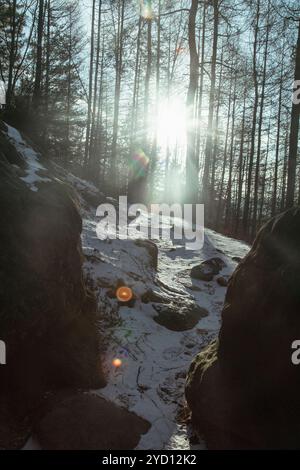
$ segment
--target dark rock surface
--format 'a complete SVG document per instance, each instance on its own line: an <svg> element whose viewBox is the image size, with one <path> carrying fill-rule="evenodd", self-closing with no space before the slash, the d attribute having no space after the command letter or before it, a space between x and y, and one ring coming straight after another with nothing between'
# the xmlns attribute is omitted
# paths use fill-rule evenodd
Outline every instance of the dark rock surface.
<svg viewBox="0 0 300 470"><path fill-rule="evenodd" d="M42 448L46 450L126 450L133 449L137 446L142 434L146 433L150 427L149 423L135 414L117 406L95 395L83 394L78 393L65 398L56 404L48 410L40 421L36 429L36 435Z"/></svg>
<svg viewBox="0 0 300 470"><path fill-rule="evenodd" d="M233 259L232 260L238 263L242 261L242 258L240 257L235 256L231 258Z"/></svg>
<svg viewBox="0 0 300 470"><path fill-rule="evenodd" d="M191 270L191 277L195 279L198 279L204 281L209 282L213 279L215 275L219 274L222 269L226 266L224 261L220 258L216 257L217 258L212 258L203 262L198 265L194 266Z"/></svg>
<svg viewBox="0 0 300 470"><path fill-rule="evenodd" d="M164 303L165 300L164 295L156 291L149 289L151 290L146 291L141 297L141 301L146 304L150 302L159 303Z"/></svg>
<svg viewBox="0 0 300 470"><path fill-rule="evenodd" d="M49 181L37 183L38 190L34 191L19 177L23 175L27 165L23 158L16 150L5 134L5 124L0 125L0 209L1 213L0 236L0 326L1 340L5 341L7 349L7 364L0 367L0 420L3 424L1 409L8 409L11 403L12 416L21 422L31 413L46 390L64 387L74 387L87 388L104 386L104 381L99 356L99 340L96 327L96 308L95 299L87 289L83 279L81 242L80 237L82 227L76 197L70 186L55 179L47 169L43 170L49 177ZM8 431L4 447L10 447Z"/></svg>
<svg viewBox="0 0 300 470"><path fill-rule="evenodd" d="M209 448L218 449L260 448L269 449L287 449L300 448L300 369L291 363L291 343L300 336L300 207L285 212L269 221L260 231L249 254L242 260L230 280L222 315L222 325L218 342L211 345L194 359L189 372L186 387L186 398L191 409L195 427L204 435Z"/></svg>
<svg viewBox="0 0 300 470"><path fill-rule="evenodd" d="M192 329L196 326L200 319L208 315L208 311L198 305L194 302L186 299L181 302L170 303L166 305L160 304L153 304L153 306L158 313L157 317L154 317L154 321L170 330L175 331L184 331Z"/></svg>
<svg viewBox="0 0 300 470"><path fill-rule="evenodd" d="M217 283L222 287L227 287L228 285L229 280L228 276L222 276L217 278Z"/></svg>
<svg viewBox="0 0 300 470"><path fill-rule="evenodd" d="M143 239L138 239L134 242L137 246L145 248L149 256L150 264L153 268L155 270L157 270L158 264L158 249L157 245L153 242L149 240Z"/></svg>

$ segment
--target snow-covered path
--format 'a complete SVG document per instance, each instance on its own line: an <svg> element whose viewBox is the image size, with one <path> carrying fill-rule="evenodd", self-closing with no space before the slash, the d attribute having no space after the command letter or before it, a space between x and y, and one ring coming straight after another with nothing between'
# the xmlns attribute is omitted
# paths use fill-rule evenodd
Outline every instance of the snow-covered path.
<svg viewBox="0 0 300 470"><path fill-rule="evenodd" d="M138 449L187 449L191 446L186 425L178 417L184 406L184 387L186 374L192 359L218 332L220 324L220 315L226 289L218 284L215 277L211 282L192 280L190 276L191 268L204 260L214 257L221 257L226 266L220 274L230 276L236 265L235 257L243 258L250 248L245 243L227 238L210 230L206 230L204 247L197 251L187 251L183 243L157 241L159 256L157 273L153 268L147 249L132 240L110 240L100 241L97 236L95 210L90 207L90 201L108 200L94 185L77 177L53 163L49 172L40 162L40 155L29 146L16 129L7 126L7 135L26 163L25 176L20 176L33 191L38 191L39 184L49 181L49 176L69 182L77 191L82 204L83 229L82 241L85 257L84 270L97 297L100 313L99 328L102 332L103 359L108 378L108 386L95 392L122 405L148 420L152 424L149 432L141 438ZM171 305L175 313L183 307L197 304L209 313L191 329L183 331L172 331L154 321L158 313L154 308L162 304ZM137 300L132 307L119 306L115 296L116 287L121 283L131 287ZM39 448L39 444L30 439L25 448ZM113 361L116 357L122 361L121 367L114 367Z"/></svg>
<svg viewBox="0 0 300 470"><path fill-rule="evenodd" d="M190 276L191 268L202 261L214 257L221 257L226 265L219 275L226 276L232 273L237 263L232 258L245 256L250 248L247 244L223 236L210 230L206 230L204 246L200 251L188 251L183 244L161 241L157 242L159 249L159 260L157 276L149 265L146 250L137 246L133 240L122 241L118 240L100 241L96 235L96 222L87 217L84 221L83 245L87 260L85 264L86 273L90 277L98 295L100 309L103 314L103 319L100 326L104 334L106 345L104 355L104 361L109 380L106 388L95 392L116 402L148 420L152 425L148 433L141 438L138 449L190 449L189 433L185 424L178 417L184 405L184 387L186 374L193 356L197 353L218 333L220 325L220 317L226 289L216 282L216 278L210 282L192 280ZM153 319L157 314L151 302L145 304L140 297L150 290L165 296L160 290L160 283L172 289L171 294L175 303L178 296L188 299L194 298L197 304L207 310L209 315L201 320L192 330L179 332L170 330L156 323ZM132 288L137 298L133 307L118 307L112 291L120 280ZM114 358L122 359L121 367L113 367Z"/></svg>

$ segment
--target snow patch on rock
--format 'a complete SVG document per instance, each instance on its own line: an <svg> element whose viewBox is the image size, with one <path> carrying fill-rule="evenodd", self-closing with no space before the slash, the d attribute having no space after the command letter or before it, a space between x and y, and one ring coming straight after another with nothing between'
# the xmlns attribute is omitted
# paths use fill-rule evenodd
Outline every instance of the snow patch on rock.
<svg viewBox="0 0 300 470"><path fill-rule="evenodd" d="M26 176L19 178L22 180L28 185L31 190L35 192L38 191L37 183L42 182L50 182L51 179L39 175L38 172L42 170L42 171L46 171L46 168L40 163L39 158L39 154L34 151L26 142L22 137L19 131L5 123L7 130L7 134L10 140L18 152L23 157L25 161L27 166L26 170Z"/></svg>

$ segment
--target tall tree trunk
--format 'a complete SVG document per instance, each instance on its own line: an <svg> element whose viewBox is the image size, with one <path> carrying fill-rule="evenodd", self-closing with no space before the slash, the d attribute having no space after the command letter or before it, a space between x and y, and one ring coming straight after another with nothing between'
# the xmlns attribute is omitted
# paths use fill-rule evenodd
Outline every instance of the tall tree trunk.
<svg viewBox="0 0 300 470"><path fill-rule="evenodd" d="M46 53L45 76L45 111L44 109L45 115L44 132L43 136L43 140L44 146L47 153L48 128L49 130L49 109L50 87L50 66L51 44L51 21L52 13L51 4L51 0L48 0L46 6L47 14L46 37Z"/></svg>
<svg viewBox="0 0 300 470"><path fill-rule="evenodd" d="M199 47L200 61L200 69L199 92L198 99L197 122L197 135L196 152L198 156L200 155L201 137L201 128L202 108L203 98L204 76L204 70L205 50L205 46L206 24L206 12L207 6L206 2L203 2L202 18L201 45L201 55L200 53L200 49Z"/></svg>
<svg viewBox="0 0 300 470"><path fill-rule="evenodd" d="M273 185L274 185L272 198L271 215L273 216L275 215L277 206L277 197L278 175L279 158L280 142L281 121L282 103L283 80L283 55L282 57L280 77L280 82L279 95L278 104L277 125L276 144L275 157L274 180Z"/></svg>
<svg viewBox="0 0 300 470"><path fill-rule="evenodd" d="M286 189L288 161L288 152L289 134L290 133L286 132L285 140L284 159L283 163L282 180L281 200L281 203L280 210L283 211L285 207L286 203Z"/></svg>
<svg viewBox="0 0 300 470"><path fill-rule="evenodd" d="M253 116L252 120L251 141L248 170L247 185L246 191L244 208L243 215L243 223L244 235L248 236L248 228L250 209L250 203L252 186L252 182L253 166L255 149L256 129L257 114L259 97L258 88L257 60L258 40L258 34L260 14L260 0L255 0L257 1L256 12L254 37L253 48L253 71L254 93Z"/></svg>
<svg viewBox="0 0 300 470"><path fill-rule="evenodd" d="M158 113L158 109L160 94L160 77L161 55L161 23L160 19L161 11L161 0L158 0L158 8L157 29L157 48L156 69L156 117ZM155 135L155 150L156 152L157 140L157 132Z"/></svg>
<svg viewBox="0 0 300 470"><path fill-rule="evenodd" d="M92 178L97 178L97 172L95 166L96 149L95 146L96 138L95 131L96 133L97 115L98 91L99 65L100 67L100 49L102 17L102 0L99 0L98 9L97 39L96 52L96 58L94 76L94 82L93 99L91 124L89 153L90 157L90 174Z"/></svg>
<svg viewBox="0 0 300 470"><path fill-rule="evenodd" d="M72 60L72 7L71 5L68 7L69 11L69 31L68 54L68 62L67 85L66 109L66 135L65 139L66 141L65 162L66 164L68 161L68 157L70 157L70 126L71 104L71 96L72 86L71 82Z"/></svg>
<svg viewBox="0 0 300 470"><path fill-rule="evenodd" d="M41 99L41 93L42 71L42 66L43 46L42 42L43 42L44 18L44 0L39 0L38 22L37 31L37 40L36 57L35 72L35 76L33 94L33 105L36 109L39 108Z"/></svg>
<svg viewBox="0 0 300 470"><path fill-rule="evenodd" d="M258 133L257 154L255 172L254 192L253 205L253 217L251 233L253 239L255 235L257 228L257 220L258 198L259 187L260 165L260 159L261 145L262 131L263 117L265 94L267 63L270 25L269 26L270 9L270 0L268 3L267 24L266 37L263 68L262 83L259 118L258 121Z"/></svg>
<svg viewBox="0 0 300 470"><path fill-rule="evenodd" d="M147 21L147 61L145 79L145 83L144 116L144 145L148 152L148 141L149 119L149 98L150 82L152 70L152 20L150 17Z"/></svg>
<svg viewBox="0 0 300 470"><path fill-rule="evenodd" d="M247 88L245 88L244 93L243 109L242 120L241 130L240 145L239 155L238 168L239 172L238 181L237 206L236 211L236 215L235 234L238 234L240 218L241 203L242 199L243 181L244 156L245 128L246 103L246 98Z"/></svg>
<svg viewBox="0 0 300 470"><path fill-rule="evenodd" d="M221 103L221 91L222 87L223 61L222 63L223 55L223 50L222 48L221 59L221 66L219 72L219 77L218 82L219 80L217 95L217 105L215 121L214 128L214 140L212 156L212 169L211 173L210 192L210 199L214 209L215 195L215 184L216 174L215 176L216 169L216 165L218 146L218 137L219 119L219 115Z"/></svg>
<svg viewBox="0 0 300 470"><path fill-rule="evenodd" d="M198 185L199 163L198 155L196 155L195 138L194 115L195 98L198 85L199 67L199 60L196 43L196 19L198 8L198 0L192 0L189 14L188 31L190 61L189 78L189 84L186 103L187 111L187 121L189 124L187 130L187 143L186 166L186 202L193 203L197 202L198 196Z"/></svg>
<svg viewBox="0 0 300 470"><path fill-rule="evenodd" d="M10 107L11 103L12 96L13 74L14 67L15 63L16 39L16 9L17 5L16 4L16 0L13 0L12 6L11 23L11 40L9 54L8 78L8 81L6 95L6 103L7 107Z"/></svg>
<svg viewBox="0 0 300 470"><path fill-rule="evenodd" d="M300 103L296 104L293 100L291 118L290 133L289 144L288 167L288 179L287 183L286 204L287 207L292 207L294 203L295 188L296 172L297 156L298 146L299 122L300 110ZM298 37L296 49L296 56L295 71L294 80L300 80L300 18L299 20L298 33Z"/></svg>
<svg viewBox="0 0 300 470"><path fill-rule="evenodd" d="M161 0L158 0L158 5L157 28L157 38L156 61L156 80L155 103L155 116L157 120L159 112L160 92L160 78L161 56L161 22L160 18L161 12ZM150 169L151 177L151 186L153 192L155 183L155 174L157 159L157 155L158 127L157 125L154 131L154 135L151 153Z"/></svg>
<svg viewBox="0 0 300 470"><path fill-rule="evenodd" d="M127 191L130 202L136 200L135 191L135 183L134 179L133 170L131 163L133 158L136 135L138 120L138 101L139 83L140 67L141 45L141 38L143 23L142 11L140 6L140 11L138 25L138 29L136 43L135 66L134 79L133 92L131 112L130 131L129 158L129 168L127 178Z"/></svg>
<svg viewBox="0 0 300 470"><path fill-rule="evenodd" d="M213 140L212 132L213 120L215 96L216 74L216 67L217 53L218 39L219 17L219 0L213 0L213 43L212 47L211 70L211 75L210 73L211 80L210 84L209 105L208 123L206 143L205 152L205 157L203 177L202 186L202 198L207 207L209 204L209 179L211 160Z"/></svg>
<svg viewBox="0 0 300 470"><path fill-rule="evenodd" d="M263 175L262 188L262 192L260 200L259 216L258 221L258 227L260 227L262 223L263 216L264 202L266 183L266 178L268 163L269 152L270 140L270 118L269 120L268 132L267 143L266 153L265 162Z"/></svg>
<svg viewBox="0 0 300 470"><path fill-rule="evenodd" d="M125 0L118 0L118 29L116 45L116 72L115 83L114 106L113 129L111 152L110 182L112 187L113 193L117 187L117 146L119 127L119 114L120 106L121 84L122 73L123 51L123 36L124 20L125 4Z"/></svg>
<svg viewBox="0 0 300 470"><path fill-rule="evenodd" d="M104 169L104 160L103 149L102 136L104 135L103 128L103 104L104 98L103 100L104 77L104 56L105 58L104 49L104 43L105 39L103 35L102 44L102 52L100 72L100 78L98 100L97 113L96 140L95 144L99 152L100 163L99 167L98 176L98 180L101 185L103 181Z"/></svg>
<svg viewBox="0 0 300 470"><path fill-rule="evenodd" d="M234 83L233 98L233 108L232 115L231 134L230 151L229 166L229 171L227 189L226 205L225 216L225 223L224 225L226 230L229 230L231 210L232 196L232 181L233 165L234 151L235 125L236 103L236 92L237 74L235 73Z"/></svg>
<svg viewBox="0 0 300 470"><path fill-rule="evenodd" d="M164 199L168 202L170 201L169 192L170 194L169 188L170 190L170 151L169 142L167 141L165 160L165 168L164 195ZM167 74L167 107L169 104L170 99L171 77L171 73L170 69L171 65L171 23L169 23L169 30L168 51Z"/></svg>
<svg viewBox="0 0 300 470"><path fill-rule="evenodd" d="M87 117L86 130L85 153L84 160L85 166L87 166L89 158L90 138L91 128L92 106L93 82L94 53L95 18L96 4L96 0L93 0L92 7L92 17L91 30L90 49L90 53L89 76L89 80L88 103Z"/></svg>
<svg viewBox="0 0 300 470"><path fill-rule="evenodd" d="M138 25L137 41L135 61L134 83L133 90L132 106L131 113L130 137L130 144L129 148L130 156L131 159L134 148L134 144L136 129L137 119L136 121L137 111L137 103L138 87L139 75L140 53L141 38L142 26L142 17L140 13Z"/></svg>
<svg viewBox="0 0 300 470"><path fill-rule="evenodd" d="M223 211L223 193L225 181L225 176L227 161L228 143L229 131L231 111L232 86L232 78L230 81L230 86L228 100L228 106L227 121L226 128L225 143L223 157L222 173L221 178L220 184L219 195L218 207L215 216L215 226L218 228L222 224L220 223Z"/></svg>

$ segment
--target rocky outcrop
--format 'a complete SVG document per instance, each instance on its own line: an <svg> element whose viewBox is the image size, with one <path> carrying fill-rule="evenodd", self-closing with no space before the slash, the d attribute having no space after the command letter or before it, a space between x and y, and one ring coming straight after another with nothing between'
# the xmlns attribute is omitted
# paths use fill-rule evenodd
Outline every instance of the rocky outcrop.
<svg viewBox="0 0 300 470"><path fill-rule="evenodd" d="M157 311L158 315L154 317L154 321L172 331L184 331L189 330L195 327L200 320L208 315L207 310L197 305L194 301L187 299L179 299L175 302L171 302L165 305L153 303L153 308Z"/></svg>
<svg viewBox="0 0 300 470"><path fill-rule="evenodd" d="M150 425L147 421L124 409L95 395L78 393L62 399L48 407L49 408L39 422L35 430L38 439L43 449L48 450L123 450L134 449L137 445L142 435L149 431Z"/></svg>
<svg viewBox="0 0 300 470"><path fill-rule="evenodd" d="M292 364L291 358L293 341L300 338L300 208L294 208L270 220L260 231L250 252L241 262L230 280L222 315L222 325L218 341L212 344L195 358L190 368L186 386L186 397L191 410L194 424L200 433L204 435L209 448L220 449L256 448L291 449L300 447L300 368Z"/></svg>
<svg viewBox="0 0 300 470"><path fill-rule="evenodd" d="M77 199L70 186L58 180L47 168L46 164L41 165L36 153L26 147L18 133L15 141L8 135L6 125L0 125L0 211L1 215L0 234L0 339L7 344L7 364L0 367L0 447L12 447L16 432L10 440L10 430L18 427L16 423L24 423L46 391L64 387L97 388L105 385L99 356L99 340L96 327L96 306L94 298L87 289L83 280L81 242L81 218L79 214Z"/></svg>
<svg viewBox="0 0 300 470"><path fill-rule="evenodd" d="M158 249L157 245L153 242L149 240L142 239L138 239L134 241L137 246L145 248L148 254L149 260L149 262L152 268L156 271L158 266Z"/></svg>
<svg viewBox="0 0 300 470"><path fill-rule="evenodd" d="M212 281L215 275L219 274L222 269L226 266L224 262L221 258L215 257L217 258L212 258L208 260L204 261L198 265L194 266L191 270L191 276L192 278L208 282Z"/></svg>

